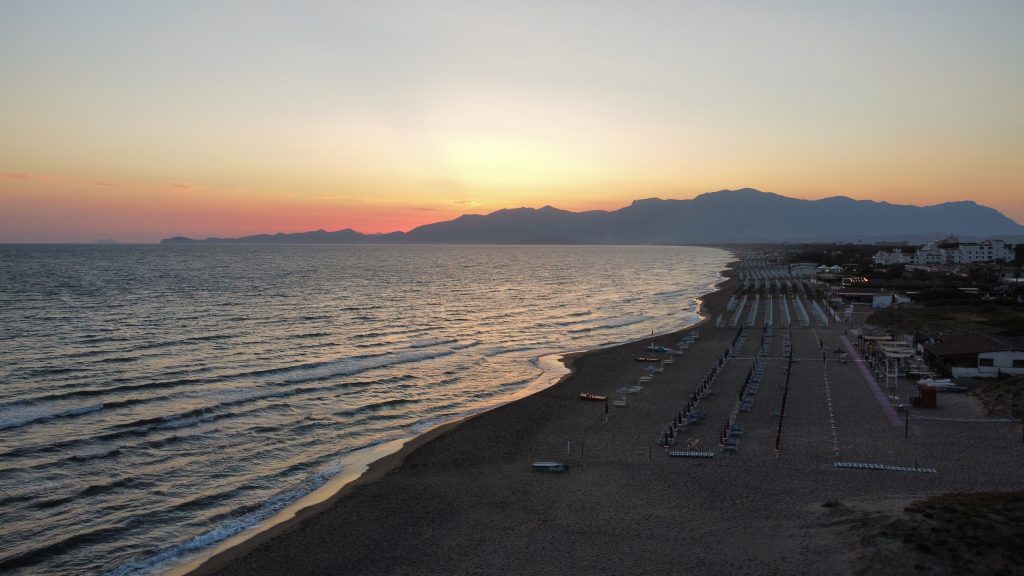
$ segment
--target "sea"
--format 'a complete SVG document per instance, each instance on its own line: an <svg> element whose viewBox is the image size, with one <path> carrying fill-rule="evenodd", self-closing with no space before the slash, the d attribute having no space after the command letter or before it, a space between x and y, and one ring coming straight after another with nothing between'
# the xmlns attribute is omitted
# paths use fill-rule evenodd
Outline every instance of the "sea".
<svg viewBox="0 0 1024 576"><path fill-rule="evenodd" d="M439 425L505 403L554 383L566 370L557 360L561 353L604 347L699 322L698 299L718 282L731 254L715 248L672 246L70 245L0 245L0 574L158 574L274 521L280 512L350 469L357 454L417 436Z"/></svg>

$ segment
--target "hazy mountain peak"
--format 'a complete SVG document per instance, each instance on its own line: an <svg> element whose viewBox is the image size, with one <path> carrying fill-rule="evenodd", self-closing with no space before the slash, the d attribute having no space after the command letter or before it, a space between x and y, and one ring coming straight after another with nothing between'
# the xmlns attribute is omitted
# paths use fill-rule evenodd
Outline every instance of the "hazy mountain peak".
<svg viewBox="0 0 1024 576"><path fill-rule="evenodd" d="M635 200L629 206L613 211L572 212L552 207L502 209L486 215L466 214L449 221L424 225L405 233L366 235L347 229L331 232L318 231L295 234L260 235L234 239L207 239L208 242L367 243L373 242L404 243L477 243L680 244L766 242L790 242L936 238L951 234L964 237L1005 238L1024 237L1024 228L994 209L970 201L950 202L933 206L894 205L884 201L856 200L841 195L817 200L796 199L750 188L704 193L691 200L650 198ZM194 240L179 237L163 241L167 243L186 243Z"/></svg>
<svg viewBox="0 0 1024 576"><path fill-rule="evenodd" d="M776 193L764 192L754 188L745 187L740 189L733 190L727 189L720 190L716 192L710 192L701 194L695 197L694 200L705 200L735 198L779 197Z"/></svg>

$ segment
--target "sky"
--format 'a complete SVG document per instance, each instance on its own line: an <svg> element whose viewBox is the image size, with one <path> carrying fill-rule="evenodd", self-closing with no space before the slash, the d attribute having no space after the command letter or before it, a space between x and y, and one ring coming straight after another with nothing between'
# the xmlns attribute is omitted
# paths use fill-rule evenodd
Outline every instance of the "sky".
<svg viewBox="0 0 1024 576"><path fill-rule="evenodd" d="M418 225L505 208L554 206L568 210L617 209L640 197L689 198L706 191L751 187L809 200L837 195L921 205L968 199L996 208L1021 223L1024 216L1024 2L868 1L859 2L517 1L343 2L193 0L4 0L0 5L0 242L152 242L175 235L201 237L350 228L366 233L408 230Z"/></svg>

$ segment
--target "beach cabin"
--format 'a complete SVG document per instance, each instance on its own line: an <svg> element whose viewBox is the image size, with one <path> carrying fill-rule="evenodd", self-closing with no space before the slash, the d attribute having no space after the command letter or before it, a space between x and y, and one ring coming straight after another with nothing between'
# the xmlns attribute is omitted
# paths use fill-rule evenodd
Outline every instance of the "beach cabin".
<svg viewBox="0 0 1024 576"><path fill-rule="evenodd" d="M925 357L934 364L944 368L954 377L971 377L992 378L1002 375L1024 375L1024 337L1013 337L997 336L972 332L945 336L942 341L924 345Z"/></svg>
<svg viewBox="0 0 1024 576"><path fill-rule="evenodd" d="M1024 375L1024 346L1018 346L1014 349L1010 349L990 352L979 353L978 358L978 372L980 377L996 377L1001 374L1014 375Z"/></svg>

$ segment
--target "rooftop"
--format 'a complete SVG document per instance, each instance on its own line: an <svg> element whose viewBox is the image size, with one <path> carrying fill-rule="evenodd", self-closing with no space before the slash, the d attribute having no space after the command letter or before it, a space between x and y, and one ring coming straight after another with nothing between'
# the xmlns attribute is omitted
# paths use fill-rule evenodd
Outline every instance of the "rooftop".
<svg viewBox="0 0 1024 576"><path fill-rule="evenodd" d="M942 341L925 345L925 349L932 354L939 356L966 354L1012 350L1024 350L1024 337L996 336L973 332L968 333L952 334L944 337Z"/></svg>

